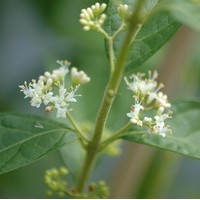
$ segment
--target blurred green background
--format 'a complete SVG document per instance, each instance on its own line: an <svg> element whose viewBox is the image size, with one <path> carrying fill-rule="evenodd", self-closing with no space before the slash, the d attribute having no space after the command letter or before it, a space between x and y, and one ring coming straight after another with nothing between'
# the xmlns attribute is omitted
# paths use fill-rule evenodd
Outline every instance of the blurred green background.
<svg viewBox="0 0 200 200"><path fill-rule="evenodd" d="M104 87L108 78L108 62L104 50L104 38L96 32L83 32L79 20L79 14L81 9L93 4L94 0L12 0L0 0L0 7L0 112L12 111L36 114L46 116L42 110L33 108L20 92L18 86L36 77L46 71L57 67L56 59L68 59L75 66L86 71L91 78L90 84L84 86L80 92L82 96L74 108L74 115L79 122L89 121L93 122L102 96ZM141 145L124 142L122 146L122 154L117 158L106 157L102 164L97 169L91 180L106 179L111 188L112 198L200 198L200 161L172 153ZM171 41L142 66L136 70L144 71L150 68L156 68L160 73L160 80L165 83L165 90L169 95L171 99L191 99L200 97L200 34L186 27L182 27ZM45 198L46 187L43 182L43 176L46 169L64 164L58 152L43 159L15 171L0 175L0 198ZM112 130L118 127L127 120L126 116L131 104L131 95L124 89L126 85L122 84L109 119L108 125Z"/></svg>

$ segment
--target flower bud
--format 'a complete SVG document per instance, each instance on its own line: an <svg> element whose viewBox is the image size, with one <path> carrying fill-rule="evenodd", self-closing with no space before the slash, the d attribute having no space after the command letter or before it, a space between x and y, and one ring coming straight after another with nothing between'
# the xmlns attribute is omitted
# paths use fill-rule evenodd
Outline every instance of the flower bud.
<svg viewBox="0 0 200 200"><path fill-rule="evenodd" d="M121 18L124 19L127 17L128 9L128 5L126 4L120 4L118 7L118 13Z"/></svg>

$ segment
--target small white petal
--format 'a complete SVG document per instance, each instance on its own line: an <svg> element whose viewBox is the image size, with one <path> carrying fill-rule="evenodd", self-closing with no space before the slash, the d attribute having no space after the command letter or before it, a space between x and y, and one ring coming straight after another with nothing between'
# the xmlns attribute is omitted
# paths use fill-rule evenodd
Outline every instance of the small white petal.
<svg viewBox="0 0 200 200"><path fill-rule="evenodd" d="M58 108L57 111L56 117L59 118L66 118L66 111L67 113L66 109Z"/></svg>
<svg viewBox="0 0 200 200"><path fill-rule="evenodd" d="M46 95L44 95L43 99L44 105L48 105L47 104L54 101L53 94L53 92L51 92L47 93Z"/></svg>

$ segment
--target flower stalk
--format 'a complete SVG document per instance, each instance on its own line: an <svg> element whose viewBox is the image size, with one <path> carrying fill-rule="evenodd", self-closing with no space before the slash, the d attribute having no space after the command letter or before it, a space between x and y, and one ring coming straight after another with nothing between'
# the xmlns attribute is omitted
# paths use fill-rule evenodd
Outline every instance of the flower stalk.
<svg viewBox="0 0 200 200"><path fill-rule="evenodd" d="M93 168L99 149L102 136L107 119L109 113L117 92L121 81L123 76L124 68L127 56L128 56L129 49L132 42L137 34L140 27L141 19L140 12L142 7L144 3L144 0L139 0L141 1L137 1L137 5L128 21L129 22L126 36L121 48L119 55L116 60L114 64L114 68L112 76L111 76L105 91L100 108L97 115L96 122L92 139L89 143L88 146L86 158L80 178L77 184L77 188L79 192L82 192L85 186L87 180ZM110 59L114 59L112 56Z"/></svg>
<svg viewBox="0 0 200 200"><path fill-rule="evenodd" d="M83 144L85 143L83 142L88 142L88 140L84 135L81 129L78 125L74 120L69 112L66 113L66 114L69 121L76 131L79 136L82 143ZM84 144L83 146L85 146Z"/></svg>

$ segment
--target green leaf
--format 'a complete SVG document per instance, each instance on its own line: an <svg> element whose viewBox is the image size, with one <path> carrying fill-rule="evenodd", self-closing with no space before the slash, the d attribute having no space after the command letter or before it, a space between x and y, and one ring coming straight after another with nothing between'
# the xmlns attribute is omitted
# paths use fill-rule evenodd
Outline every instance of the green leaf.
<svg viewBox="0 0 200 200"><path fill-rule="evenodd" d="M130 70L140 66L163 46L176 32L180 26L180 23L176 22L168 13L164 12L161 12L148 16L142 25L135 39L131 45L130 49L130 53L126 65L126 70ZM131 9L135 4L135 0L110 0L110 2L107 11L108 18L105 26L105 30L111 35L119 28L121 22L119 17L117 14L117 8L119 4L127 4ZM114 50L116 55L118 55L121 46L124 40L125 32L121 32L117 37L114 42ZM158 0L147 0L145 7L145 12L149 13L153 12L157 4ZM108 48L106 43L106 52Z"/></svg>
<svg viewBox="0 0 200 200"><path fill-rule="evenodd" d="M200 117L200 102L191 101L186 102L180 102L175 104L172 108L173 112L174 112L172 120L168 120L168 123L173 131L173 135L167 135L165 138L161 136L157 135L153 135L141 133L139 134L133 131L127 132L123 139L133 142L140 143L160 148L166 150L172 151L178 153L200 159L200 147L199 143L200 139L200 125L199 121Z"/></svg>
<svg viewBox="0 0 200 200"><path fill-rule="evenodd" d="M7 113L1 113L0 116L0 174L13 170L26 165L53 152L57 150L64 145L72 142L77 139L76 135L73 131L63 124L37 116L21 114Z"/></svg>
<svg viewBox="0 0 200 200"><path fill-rule="evenodd" d="M168 0L166 1L161 1L160 7L161 9L169 11L175 19L182 23L198 31L200 31L200 1L198 0Z"/></svg>

